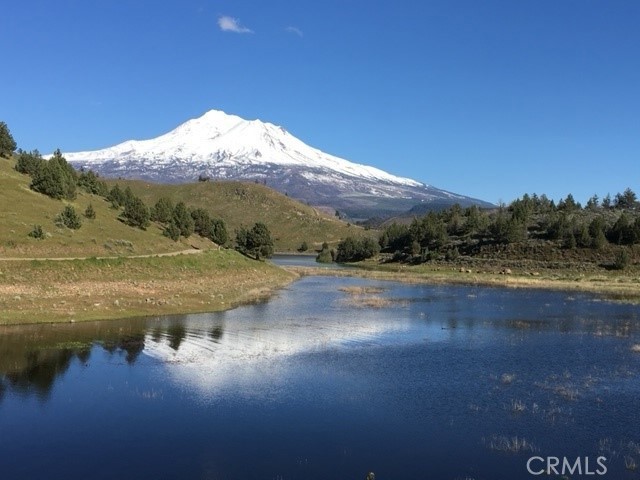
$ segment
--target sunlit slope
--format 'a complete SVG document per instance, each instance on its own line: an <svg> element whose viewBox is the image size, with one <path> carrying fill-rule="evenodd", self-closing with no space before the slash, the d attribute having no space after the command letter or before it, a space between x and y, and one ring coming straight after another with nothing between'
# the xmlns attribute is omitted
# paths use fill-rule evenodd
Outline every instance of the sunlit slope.
<svg viewBox="0 0 640 480"><path fill-rule="evenodd" d="M152 205L161 197L168 197L174 202L183 201L189 206L205 208L213 217L222 218L226 223L230 236L234 238L234 230L241 226L251 227L257 220L265 223L272 233L277 251L292 251L298 249L303 242L307 242L310 249L320 247L323 241L334 243L347 236L369 233L354 225L349 224L290 198L261 184L234 181L202 182L183 184L158 184L129 180L117 180L121 186L129 185L134 193L142 198L148 205ZM109 185L117 182L110 180Z"/></svg>
<svg viewBox="0 0 640 480"><path fill-rule="evenodd" d="M163 236L159 227L153 224L145 231L128 226L117 219L120 211L112 209L107 201L103 198L85 193L79 189L77 197L74 201L56 200L30 190L29 186L31 178L14 170L15 161L2 158L0 162L0 257L69 257L127 255L161 253L187 249L192 244L205 247L205 241L195 236L177 243ZM82 226L78 230L56 227L55 218L67 205L72 205L82 217ZM44 240L38 240L27 236L33 229L34 225L41 225L47 236ZM94 220L86 219L82 214L90 203L97 214Z"/></svg>

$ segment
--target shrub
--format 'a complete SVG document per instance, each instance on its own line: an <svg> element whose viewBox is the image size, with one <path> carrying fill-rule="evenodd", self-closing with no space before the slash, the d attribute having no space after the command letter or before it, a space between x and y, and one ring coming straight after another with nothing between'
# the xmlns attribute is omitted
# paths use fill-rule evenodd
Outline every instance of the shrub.
<svg viewBox="0 0 640 480"><path fill-rule="evenodd" d="M46 234L43 230L41 225L34 225L33 230L27 234L29 235L27 236L37 239L41 239L39 240L46 238Z"/></svg>
<svg viewBox="0 0 640 480"><path fill-rule="evenodd" d="M82 224L81 219L72 206L67 205L61 213L55 218L55 222L57 226L62 226L66 227L70 229L79 229Z"/></svg>
<svg viewBox="0 0 640 480"><path fill-rule="evenodd" d="M85 210L84 215L86 218L90 219L94 219L96 218L96 214L94 209L91 203L90 203Z"/></svg>
<svg viewBox="0 0 640 480"><path fill-rule="evenodd" d="M299 252L304 252L308 251L309 247L307 242L305 241L304 240L298 249Z"/></svg>
<svg viewBox="0 0 640 480"><path fill-rule="evenodd" d="M613 268L617 270L624 270L630 265L631 261L629 254L626 249L620 249L616 254L614 260Z"/></svg>

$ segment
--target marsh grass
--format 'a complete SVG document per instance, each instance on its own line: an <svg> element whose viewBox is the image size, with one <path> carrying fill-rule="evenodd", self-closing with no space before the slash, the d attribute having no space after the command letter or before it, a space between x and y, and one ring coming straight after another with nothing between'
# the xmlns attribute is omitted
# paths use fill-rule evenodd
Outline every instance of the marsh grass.
<svg viewBox="0 0 640 480"><path fill-rule="evenodd" d="M487 445L489 449L501 452L510 453L533 452L538 451L537 447L523 437L509 437L505 435L494 435L487 439L483 439L485 444Z"/></svg>
<svg viewBox="0 0 640 480"><path fill-rule="evenodd" d="M527 408L525 403L518 399L512 399L510 403L509 408L512 413L520 413L524 412L528 409Z"/></svg>
<svg viewBox="0 0 640 480"><path fill-rule="evenodd" d="M629 455L625 455L624 459L625 467L627 470L631 471L635 471L638 469L638 465L635 459Z"/></svg>
<svg viewBox="0 0 640 480"><path fill-rule="evenodd" d="M342 287L338 290L347 293L351 295L359 295L378 294L382 293L387 290L381 287L363 286L349 286L347 287Z"/></svg>

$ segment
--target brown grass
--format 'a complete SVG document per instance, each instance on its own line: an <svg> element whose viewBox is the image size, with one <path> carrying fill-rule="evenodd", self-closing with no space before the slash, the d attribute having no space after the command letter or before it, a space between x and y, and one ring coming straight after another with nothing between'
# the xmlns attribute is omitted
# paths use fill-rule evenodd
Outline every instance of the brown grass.
<svg viewBox="0 0 640 480"><path fill-rule="evenodd" d="M380 287L355 286L350 286L348 287L342 287L338 289L341 291L353 295L377 294L381 293L385 291L385 289Z"/></svg>
<svg viewBox="0 0 640 480"><path fill-rule="evenodd" d="M0 324L12 324L77 321L122 318L138 316L223 310L268 296L272 291L295 279L295 275L267 263L251 261L231 250L209 251L200 255L181 255L173 257L161 257L97 260L4 262L0 267Z"/></svg>

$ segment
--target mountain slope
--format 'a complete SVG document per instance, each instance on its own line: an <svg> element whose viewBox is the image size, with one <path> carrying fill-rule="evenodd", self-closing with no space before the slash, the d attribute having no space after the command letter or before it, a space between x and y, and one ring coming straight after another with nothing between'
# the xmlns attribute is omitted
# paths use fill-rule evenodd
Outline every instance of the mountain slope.
<svg viewBox="0 0 640 480"><path fill-rule="evenodd" d="M198 118L190 120L168 133L149 140L131 140L103 150L68 153L64 155L74 166L90 168L105 176L133 178L170 183L192 181L200 176L223 179L259 181L293 197L316 206L328 207L342 211L355 218L390 214L405 211L417 204L431 202L468 205L473 204L489 206L486 202L455 194L406 178L393 175L374 167L358 164L325 153L302 142L281 127L256 120L248 120L213 109Z"/></svg>
<svg viewBox="0 0 640 480"><path fill-rule="evenodd" d="M122 211L113 209L104 198L79 190L74 201L55 200L30 189L31 177L14 171L15 159L0 159L0 257L71 257L156 254L183 250L196 246L203 249L213 246L210 241L194 235L177 243L162 235L162 225L152 223L145 231L128 226L117 219ZM230 236L234 238L234 230L241 225L249 227L259 220L267 224L272 233L277 251L293 251L306 241L310 248L318 248L325 241L335 243L346 236L364 234L363 229L327 215L264 186L237 182L201 182L177 185L161 184L148 184L140 181L118 180L122 188L128 186L150 206L162 196L171 197L175 202L183 201L190 207L203 207L214 217L224 219ZM78 230L56 227L55 218L67 204L72 206L81 215L90 203L96 212L96 220L82 219L82 227ZM49 237L44 240L37 240L27 235L35 226L40 224Z"/></svg>
<svg viewBox="0 0 640 480"><path fill-rule="evenodd" d="M160 184L129 180L117 180L122 187L129 186L134 194L142 198L146 204L153 205L161 197L168 197L175 203L182 201L190 206L203 208L216 218L222 218L225 222L230 236L234 238L234 231L241 226L250 227L257 221L265 223L270 230L274 239L276 251L293 251L306 241L310 249L321 247L322 242L336 243L347 236L369 234L360 227L348 224L332 215L327 215L263 185L252 183L231 181L202 182L178 184ZM372 236L378 232L371 231Z"/></svg>

